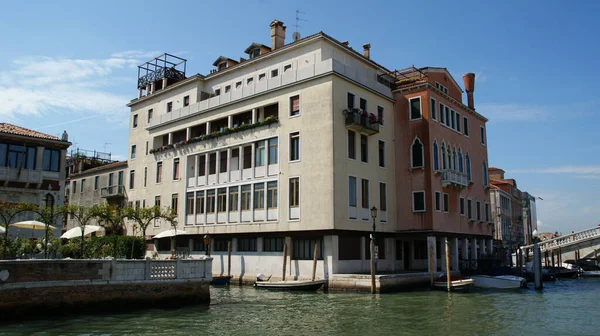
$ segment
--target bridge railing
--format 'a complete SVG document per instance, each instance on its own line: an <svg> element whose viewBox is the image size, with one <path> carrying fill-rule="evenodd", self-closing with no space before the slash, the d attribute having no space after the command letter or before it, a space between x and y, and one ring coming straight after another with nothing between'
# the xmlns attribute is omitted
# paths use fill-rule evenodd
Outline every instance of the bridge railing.
<svg viewBox="0 0 600 336"><path fill-rule="evenodd" d="M541 251L547 251L570 245L587 240L591 238L600 237L600 227L594 227L592 228L576 232L570 234L547 240L541 241L539 244ZM521 246L522 249L532 248L533 245Z"/></svg>

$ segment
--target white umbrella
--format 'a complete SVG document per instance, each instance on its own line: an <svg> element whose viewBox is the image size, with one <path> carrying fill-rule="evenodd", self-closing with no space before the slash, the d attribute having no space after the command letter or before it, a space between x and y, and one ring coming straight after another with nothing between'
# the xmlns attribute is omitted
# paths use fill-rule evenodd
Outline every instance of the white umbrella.
<svg viewBox="0 0 600 336"><path fill-rule="evenodd" d="M66 239L70 239L80 237L82 232L80 226L73 228L65 232L60 238ZM90 225L85 225L84 235L87 235L97 231L101 229L101 227L100 226Z"/></svg>
<svg viewBox="0 0 600 336"><path fill-rule="evenodd" d="M185 235L186 233L184 230L180 229L171 229L162 232L154 236L153 238L157 239L160 238L171 237L179 235Z"/></svg>
<svg viewBox="0 0 600 336"><path fill-rule="evenodd" d="M4 227L0 226L0 233L4 233L6 230Z"/></svg>
<svg viewBox="0 0 600 336"><path fill-rule="evenodd" d="M46 229L46 224L38 221L32 220L26 220L28 221L17 222L19 223L10 224L10 226L12 226L25 229L40 230L44 230ZM47 226L50 229L55 229L57 228L51 225Z"/></svg>

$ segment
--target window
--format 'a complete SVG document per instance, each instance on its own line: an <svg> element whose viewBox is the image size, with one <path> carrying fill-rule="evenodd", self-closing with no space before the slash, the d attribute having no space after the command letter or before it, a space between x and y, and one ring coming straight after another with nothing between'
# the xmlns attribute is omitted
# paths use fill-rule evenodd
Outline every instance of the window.
<svg viewBox="0 0 600 336"><path fill-rule="evenodd" d="M125 185L123 183L123 171L119 171L118 174L118 184L116 185L121 186Z"/></svg>
<svg viewBox="0 0 600 336"><path fill-rule="evenodd" d="M108 187L113 186L114 178L114 173L110 173L108 179L108 183L107 185Z"/></svg>
<svg viewBox="0 0 600 336"><path fill-rule="evenodd" d="M455 117L455 111L453 110L451 110L451 128L454 129L456 128Z"/></svg>
<svg viewBox="0 0 600 336"><path fill-rule="evenodd" d="M172 111L173 102L172 104L172 102L168 102L167 104L166 111L168 113Z"/></svg>
<svg viewBox="0 0 600 336"><path fill-rule="evenodd" d="M360 249L361 245L361 236L339 236L338 241L338 260L361 260L361 253Z"/></svg>
<svg viewBox="0 0 600 336"><path fill-rule="evenodd" d="M35 169L36 153L36 147L28 147L17 145L0 144L0 167L5 167L24 169Z"/></svg>
<svg viewBox="0 0 600 336"><path fill-rule="evenodd" d="M220 89L216 89L215 92L215 96L220 96L221 90Z"/></svg>
<svg viewBox="0 0 600 336"><path fill-rule="evenodd" d="M276 164L277 164L278 160L278 139L276 138L272 138L268 140L269 149L268 154L268 161L269 165ZM233 156L232 159L233 161Z"/></svg>
<svg viewBox="0 0 600 336"><path fill-rule="evenodd" d="M288 71L289 70L291 70L292 66L293 65L289 64L284 66L283 71L284 73Z"/></svg>
<svg viewBox="0 0 600 336"><path fill-rule="evenodd" d="M213 242L213 250L216 252L226 252L228 251L228 247L230 243L230 240L221 238L222 239L216 238Z"/></svg>
<svg viewBox="0 0 600 336"><path fill-rule="evenodd" d="M267 208L270 209L276 209L278 206L278 192L277 181L272 181L267 183Z"/></svg>
<svg viewBox="0 0 600 336"><path fill-rule="evenodd" d="M227 62L222 62L218 64L218 68L219 72L221 70L223 70L227 68Z"/></svg>
<svg viewBox="0 0 600 336"><path fill-rule="evenodd" d="M295 208L299 207L299 179L300 178L296 177L294 178L290 178L289 181L289 204L290 208Z"/></svg>
<svg viewBox="0 0 600 336"><path fill-rule="evenodd" d="M183 105L184 107L189 106L190 102L190 98L189 95L188 96L184 96L183 101Z"/></svg>
<svg viewBox="0 0 600 336"><path fill-rule="evenodd" d="M421 111L421 98L419 97L415 97L417 98L413 98L409 99L410 119L411 120L415 120L420 119L422 118Z"/></svg>
<svg viewBox="0 0 600 336"><path fill-rule="evenodd" d="M490 221L489 210L489 205L490 204L486 203L484 205L485 221L488 222Z"/></svg>
<svg viewBox="0 0 600 336"><path fill-rule="evenodd" d="M435 210L437 211L441 211L441 193L439 191L435 191Z"/></svg>
<svg viewBox="0 0 600 336"><path fill-rule="evenodd" d="M464 172L464 169L463 156L461 151L460 150L457 154L458 166L458 171L462 173Z"/></svg>
<svg viewBox="0 0 600 336"><path fill-rule="evenodd" d="M216 174L217 157L217 153L215 152L209 154L209 170L208 174L211 175Z"/></svg>
<svg viewBox="0 0 600 336"><path fill-rule="evenodd" d="M456 130L459 132L461 132L461 116L457 111L456 113Z"/></svg>
<svg viewBox="0 0 600 336"><path fill-rule="evenodd" d="M253 81L253 77L249 77L251 78L247 78L247 85L250 85Z"/></svg>
<svg viewBox="0 0 600 336"><path fill-rule="evenodd" d="M361 179L361 200L362 208L367 209L369 208L369 180L363 179Z"/></svg>
<svg viewBox="0 0 600 336"><path fill-rule="evenodd" d="M377 109L378 115L378 119L381 125L383 126L384 122L384 108L382 106L378 106Z"/></svg>
<svg viewBox="0 0 600 336"><path fill-rule="evenodd" d="M356 148L355 143L356 141L355 136L355 132L351 130L348 130L348 158L352 159L356 159Z"/></svg>
<svg viewBox="0 0 600 336"><path fill-rule="evenodd" d="M285 241L285 238L281 237L265 237L262 239L263 243L263 252L282 252Z"/></svg>
<svg viewBox="0 0 600 336"><path fill-rule="evenodd" d="M428 255L427 250L427 241L425 240L416 240L414 241L413 242L413 255L415 260L427 260Z"/></svg>
<svg viewBox="0 0 600 336"><path fill-rule="evenodd" d="M153 109L149 109L147 112L147 123L149 124L153 116Z"/></svg>
<svg viewBox="0 0 600 336"><path fill-rule="evenodd" d="M294 95L296 96L290 97L290 116L296 116L300 114L300 99L299 95Z"/></svg>
<svg viewBox="0 0 600 336"><path fill-rule="evenodd" d="M195 203L194 193L192 192L188 192L186 195L186 214L189 215L193 215L194 213L194 201Z"/></svg>
<svg viewBox="0 0 600 336"><path fill-rule="evenodd" d="M217 192L217 211L220 212L225 212L227 209L227 189L225 188L219 188Z"/></svg>
<svg viewBox="0 0 600 336"><path fill-rule="evenodd" d="M85 179L82 179L81 181L80 188L80 192L83 193L85 188Z"/></svg>
<svg viewBox="0 0 600 336"><path fill-rule="evenodd" d="M436 141L435 140L432 147L433 161L433 166L434 171L439 171L439 155L438 146Z"/></svg>
<svg viewBox="0 0 600 336"><path fill-rule="evenodd" d="M57 172L59 171L60 151L52 149L44 149L43 153L42 164L42 171L50 171ZM11 153L10 149L12 145L9 148L8 159L11 160ZM16 157L15 155L15 162L17 162ZM16 166L13 168L17 168Z"/></svg>
<svg viewBox="0 0 600 336"><path fill-rule="evenodd" d="M299 132L295 132L290 134L290 161L295 161L300 160L300 136Z"/></svg>
<svg viewBox="0 0 600 336"><path fill-rule="evenodd" d="M200 238L193 238L193 244L192 251L194 251L205 252L206 250L206 246L205 246L203 237L198 237Z"/></svg>
<svg viewBox="0 0 600 336"><path fill-rule="evenodd" d="M432 98L430 100L430 111L431 119L436 120L437 120L436 107L436 100Z"/></svg>
<svg viewBox="0 0 600 336"><path fill-rule="evenodd" d="M380 209L378 210L383 211L387 211L387 195L386 184L380 182L379 185L379 190L380 206L379 204Z"/></svg>
<svg viewBox="0 0 600 336"><path fill-rule="evenodd" d="M414 191L413 194L413 212L424 212L425 210L425 192L423 191Z"/></svg>
<svg viewBox="0 0 600 336"><path fill-rule="evenodd" d="M94 179L94 190L98 190L99 186L99 176L95 176Z"/></svg>
<svg viewBox="0 0 600 336"><path fill-rule="evenodd" d="M459 207L460 215L463 216L465 215L465 199L462 197L460 197L459 202Z"/></svg>
<svg viewBox="0 0 600 336"><path fill-rule="evenodd" d="M135 159L136 157L136 145L132 145L131 148L131 159Z"/></svg>
<svg viewBox="0 0 600 336"><path fill-rule="evenodd" d="M260 74L259 73L258 79L259 81L264 79L266 76L266 74L264 73Z"/></svg>
<svg viewBox="0 0 600 336"><path fill-rule="evenodd" d="M146 141L145 144L145 155L148 155L148 141Z"/></svg>
<svg viewBox="0 0 600 336"><path fill-rule="evenodd" d="M315 242L317 245L317 259L322 260L323 258L323 239L319 238L315 239L294 239L293 242L292 256L291 256L293 260L313 260L314 252L314 248Z"/></svg>
<svg viewBox="0 0 600 336"><path fill-rule="evenodd" d="M147 167L145 167L144 170L143 183L143 187L146 187L147 183Z"/></svg>
<svg viewBox="0 0 600 336"><path fill-rule="evenodd" d="M206 172L206 155L202 154L204 155L199 155L198 164L198 176L205 176Z"/></svg>
<svg viewBox="0 0 600 336"><path fill-rule="evenodd" d="M178 194L176 193L174 194L172 194L171 209L172 210L174 214L178 214Z"/></svg>
<svg viewBox="0 0 600 336"><path fill-rule="evenodd" d="M415 138L411 147L411 168L419 168L424 166L423 163L423 146L419 139Z"/></svg>
<svg viewBox="0 0 600 336"><path fill-rule="evenodd" d="M278 76L278 69L275 69L271 71L271 78L273 78Z"/></svg>
<svg viewBox="0 0 600 336"><path fill-rule="evenodd" d="M156 179L156 183L161 183L162 181L162 162L157 162Z"/></svg>
<svg viewBox="0 0 600 336"><path fill-rule="evenodd" d="M445 119L444 106L441 102L439 105L440 116L440 120L442 124L445 124Z"/></svg>
<svg viewBox="0 0 600 336"><path fill-rule="evenodd" d="M351 93L348 92L347 95L347 105L348 109L350 109L354 108L355 104L355 95Z"/></svg>
<svg viewBox="0 0 600 336"><path fill-rule="evenodd" d="M485 160L482 165L482 169L483 183L484 187L487 187L488 185L488 171L487 166Z"/></svg>
<svg viewBox="0 0 600 336"><path fill-rule="evenodd" d="M238 211L238 198L239 194L237 186L235 187L229 187L229 211Z"/></svg>
<svg viewBox="0 0 600 336"><path fill-rule="evenodd" d="M211 214L215 212L215 190L213 189L211 190L207 190L206 195L206 212L209 214Z"/></svg>
<svg viewBox="0 0 600 336"><path fill-rule="evenodd" d="M235 88L238 89L242 87L242 81L238 81L237 83L236 81Z"/></svg>
<svg viewBox="0 0 600 336"><path fill-rule="evenodd" d="M464 118L463 116L464 128L464 134L465 136L469 136L469 133L468 120L466 116Z"/></svg>
<svg viewBox="0 0 600 336"><path fill-rule="evenodd" d="M253 208L256 209L264 209L264 190L264 183L256 183L258 184L254 184L254 198L253 200L254 204Z"/></svg>
<svg viewBox="0 0 600 336"><path fill-rule="evenodd" d="M173 180L179 180L180 178L180 160L179 158L175 158L174 160L173 169Z"/></svg>
<svg viewBox="0 0 600 336"><path fill-rule="evenodd" d="M257 167L264 166L265 162L265 141L259 141L255 143L255 166Z"/></svg>
<svg viewBox="0 0 600 336"><path fill-rule="evenodd" d="M257 238L253 237L251 238L238 238L237 241L237 251L240 252L256 252L257 250Z"/></svg>
<svg viewBox="0 0 600 336"><path fill-rule="evenodd" d="M133 115L133 128L136 128L138 124L138 114L134 114L136 115Z"/></svg>
<svg viewBox="0 0 600 336"><path fill-rule="evenodd" d="M466 167L467 181L471 181L471 171L470 158L468 153L466 154L465 163Z"/></svg>
<svg viewBox="0 0 600 336"><path fill-rule="evenodd" d="M72 194L75 194L76 193L77 185L77 181L73 181L72 186Z"/></svg>
<svg viewBox="0 0 600 336"><path fill-rule="evenodd" d="M366 111L367 111L367 100L363 98L360 98L359 101L359 106L361 110Z"/></svg>
<svg viewBox="0 0 600 336"><path fill-rule="evenodd" d="M436 82L436 88L443 92L443 93L448 94L448 88L440 84L441 83Z"/></svg>
<svg viewBox="0 0 600 336"><path fill-rule="evenodd" d="M368 161L368 138L366 135L362 134L361 133L360 141L361 157L361 161L367 163Z"/></svg>
<svg viewBox="0 0 600 336"><path fill-rule="evenodd" d="M241 186L241 210L244 211L248 211L250 210L251 190L251 185L245 185Z"/></svg>
<svg viewBox="0 0 600 336"><path fill-rule="evenodd" d="M256 48L254 49L250 52L249 56L251 59L256 57L260 55L260 48Z"/></svg>
<svg viewBox="0 0 600 336"><path fill-rule="evenodd" d="M352 207L356 207L357 205L357 182L356 177L349 177L349 193L348 191L349 199L349 206Z"/></svg>
<svg viewBox="0 0 600 336"><path fill-rule="evenodd" d="M379 143L379 166L381 167L385 167L385 142L380 140L379 140L378 145Z"/></svg>
<svg viewBox="0 0 600 336"><path fill-rule="evenodd" d="M226 87L225 85L225 93L229 93L231 90L231 85L227 85Z"/></svg>
<svg viewBox="0 0 600 336"><path fill-rule="evenodd" d="M133 189L134 187L135 170L131 170L130 172L129 179L129 189Z"/></svg>
<svg viewBox="0 0 600 336"><path fill-rule="evenodd" d="M481 126L480 129L481 144L484 145L486 144L485 139L485 130L483 126Z"/></svg>
<svg viewBox="0 0 600 336"><path fill-rule="evenodd" d="M476 203L476 213L477 217L476 217L478 221L481 220L481 203L482 202L478 201Z"/></svg>
<svg viewBox="0 0 600 336"><path fill-rule="evenodd" d="M446 121L445 125L449 127L450 127L450 108L447 106L445 106L445 117Z"/></svg>
<svg viewBox="0 0 600 336"><path fill-rule="evenodd" d="M443 203L444 211L445 213L449 212L449 195L445 193L444 192L443 196L444 205Z"/></svg>
<svg viewBox="0 0 600 336"><path fill-rule="evenodd" d="M467 211L468 219L472 219L473 218L472 215L472 201L473 200L469 199L467 201Z"/></svg>
<svg viewBox="0 0 600 336"><path fill-rule="evenodd" d="M219 172L221 173L225 173L227 172L227 168L228 154L227 150L223 151L222 150L219 154Z"/></svg>

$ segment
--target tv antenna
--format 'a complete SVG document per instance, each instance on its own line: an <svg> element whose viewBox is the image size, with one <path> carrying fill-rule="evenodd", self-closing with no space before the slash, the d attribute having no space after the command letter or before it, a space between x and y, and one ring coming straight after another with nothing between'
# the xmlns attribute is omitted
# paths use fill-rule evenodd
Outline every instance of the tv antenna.
<svg viewBox="0 0 600 336"><path fill-rule="evenodd" d="M104 146L104 152L108 151L107 150L107 148L110 144L111 146L111 143L105 142L103 148Z"/></svg>
<svg viewBox="0 0 600 336"><path fill-rule="evenodd" d="M296 9L295 25L294 25L296 29L292 36L294 41L296 41L300 39L301 37L300 32L299 34L298 28L302 28L303 26L299 24L301 20L302 21L306 22L309 21L301 18L300 19L300 14L307 14Z"/></svg>

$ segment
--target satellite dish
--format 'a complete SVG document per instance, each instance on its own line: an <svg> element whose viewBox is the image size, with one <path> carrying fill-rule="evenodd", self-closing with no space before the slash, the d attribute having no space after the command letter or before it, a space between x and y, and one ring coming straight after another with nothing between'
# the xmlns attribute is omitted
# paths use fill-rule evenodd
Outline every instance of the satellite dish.
<svg viewBox="0 0 600 336"><path fill-rule="evenodd" d="M298 32L294 32L292 36L294 41L296 41L300 39L301 37L300 33Z"/></svg>

